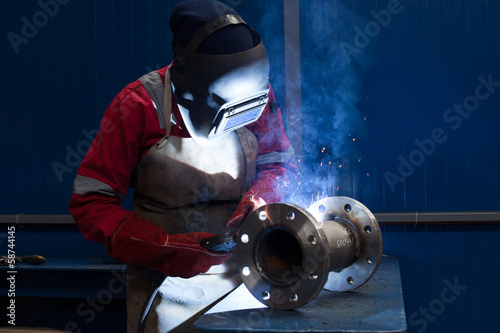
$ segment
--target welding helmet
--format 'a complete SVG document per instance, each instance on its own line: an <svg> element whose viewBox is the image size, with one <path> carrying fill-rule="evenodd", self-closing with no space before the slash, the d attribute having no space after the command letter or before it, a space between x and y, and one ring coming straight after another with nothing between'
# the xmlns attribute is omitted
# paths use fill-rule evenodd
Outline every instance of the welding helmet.
<svg viewBox="0 0 500 333"><path fill-rule="evenodd" d="M261 115L268 101L269 83L268 85L269 65L267 51L258 33L250 29L238 14L231 10L227 14L221 15L204 24L194 32L185 45L174 37L174 60L170 70L172 88L183 121L192 138L198 142L202 142L223 135L257 120ZM240 32L235 34L236 30L229 32L240 43L219 44L214 36L222 31L226 36L230 27L238 27ZM221 5L225 10L226 5L212 1L201 1L203 3L216 4L217 13L221 13ZM211 37L211 46L206 44ZM241 33L243 27L246 34ZM200 1L187 1L196 3Z"/></svg>

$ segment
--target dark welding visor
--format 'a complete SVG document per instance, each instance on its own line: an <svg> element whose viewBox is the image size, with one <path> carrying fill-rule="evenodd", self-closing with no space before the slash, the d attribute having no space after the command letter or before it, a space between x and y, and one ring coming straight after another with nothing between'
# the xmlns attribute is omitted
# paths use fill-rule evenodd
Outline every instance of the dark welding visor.
<svg viewBox="0 0 500 333"><path fill-rule="evenodd" d="M257 120L262 113L268 101L269 83L268 85L269 65L267 52L259 34L250 29L255 47L242 52L222 55L203 54L195 52L206 37L222 27L232 24L246 24L238 15L225 15L208 23L202 27L194 34L186 48L176 44L174 62L170 69L173 90L181 115L186 127L193 139L201 141L213 138L246 125Z"/></svg>

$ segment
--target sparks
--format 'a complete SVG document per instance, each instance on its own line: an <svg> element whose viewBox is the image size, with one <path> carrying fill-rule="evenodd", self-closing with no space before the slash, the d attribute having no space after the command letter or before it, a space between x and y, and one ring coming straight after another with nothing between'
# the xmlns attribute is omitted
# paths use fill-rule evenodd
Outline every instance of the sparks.
<svg viewBox="0 0 500 333"><path fill-rule="evenodd" d="M269 216L268 212L269 206L267 206L266 208L265 206L264 212L265 210L265 214L267 221L268 219L273 226L274 224L274 223Z"/></svg>

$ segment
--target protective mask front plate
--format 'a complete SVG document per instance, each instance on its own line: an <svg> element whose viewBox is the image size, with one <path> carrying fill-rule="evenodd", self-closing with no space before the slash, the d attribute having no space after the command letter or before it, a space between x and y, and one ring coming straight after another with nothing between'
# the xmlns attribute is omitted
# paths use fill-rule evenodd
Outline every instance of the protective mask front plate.
<svg viewBox="0 0 500 333"><path fill-rule="evenodd" d="M214 55L202 54L177 46L177 56L171 69L172 87L183 120L191 136L198 141L207 140L224 134L257 120L266 106L268 99L269 86L268 82L269 64L267 52L257 33L253 32L256 40L260 41L257 46L249 50L237 53L225 55Z"/></svg>

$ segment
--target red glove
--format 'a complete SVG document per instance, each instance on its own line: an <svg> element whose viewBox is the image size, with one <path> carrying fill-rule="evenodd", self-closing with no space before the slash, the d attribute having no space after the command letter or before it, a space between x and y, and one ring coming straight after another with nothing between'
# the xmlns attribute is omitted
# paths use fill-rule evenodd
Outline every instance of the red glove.
<svg viewBox="0 0 500 333"><path fill-rule="evenodd" d="M168 234L161 228L133 213L122 221L106 241L107 249L110 257L123 262L132 263L155 268L167 276L176 276L188 278L207 271L214 265L223 264L233 253L222 253L209 251L199 245L201 240L214 235L206 232L196 232L181 234Z"/></svg>
<svg viewBox="0 0 500 333"><path fill-rule="evenodd" d="M258 208L268 203L279 202L283 200L284 194L285 184L282 180L282 175L284 172L282 168L275 168L277 169L266 170L262 171L256 181L253 182L250 188L241 199L236 210L227 223L227 227L233 235L238 229L241 223L248 215Z"/></svg>
<svg viewBox="0 0 500 333"><path fill-rule="evenodd" d="M240 201L235 211L227 223L227 228L231 230L232 229L231 233L235 234L234 233L237 229L241 223L247 216L247 215L251 213L258 208L266 204L266 202L260 197L248 191L243 197Z"/></svg>

